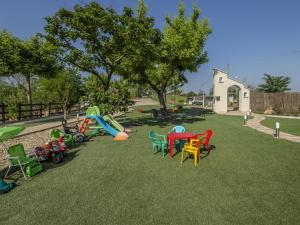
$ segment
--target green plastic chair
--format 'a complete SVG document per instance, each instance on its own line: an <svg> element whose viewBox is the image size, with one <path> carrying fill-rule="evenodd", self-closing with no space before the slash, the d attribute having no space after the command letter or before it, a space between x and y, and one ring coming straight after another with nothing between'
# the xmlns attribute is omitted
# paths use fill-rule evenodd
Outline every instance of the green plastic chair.
<svg viewBox="0 0 300 225"><path fill-rule="evenodd" d="M9 167L5 175L5 177L7 177L11 167L20 167L20 168L25 179L28 177L31 177L38 173L42 171L43 169L36 156L26 156L24 149L24 146L21 144L16 144L18 145L10 146L8 149L8 157L9 163L10 161Z"/></svg>
<svg viewBox="0 0 300 225"><path fill-rule="evenodd" d="M167 148L168 144L166 139L166 135L160 135L158 134L154 131L150 131L149 134L149 138L151 139L152 143L153 152L155 153L161 150L163 159L165 156L165 148Z"/></svg>
<svg viewBox="0 0 300 225"><path fill-rule="evenodd" d="M72 135L71 134L67 134L58 129L52 129L50 135L52 140L53 140L59 141L59 139L62 135L63 137L63 141L67 146L71 148L75 146L75 141Z"/></svg>

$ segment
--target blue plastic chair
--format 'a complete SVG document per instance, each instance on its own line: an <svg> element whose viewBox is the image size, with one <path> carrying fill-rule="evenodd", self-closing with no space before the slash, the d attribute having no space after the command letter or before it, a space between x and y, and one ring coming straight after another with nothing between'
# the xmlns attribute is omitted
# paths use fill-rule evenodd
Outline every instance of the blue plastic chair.
<svg viewBox="0 0 300 225"><path fill-rule="evenodd" d="M181 133L186 131L185 127L181 126L177 126L173 127L169 132L172 133ZM184 144L184 140L179 140L180 148L180 152L182 149Z"/></svg>
<svg viewBox="0 0 300 225"><path fill-rule="evenodd" d="M170 131L170 133L174 133L172 132L179 133L184 132L187 130L182 126L177 126L173 127Z"/></svg>

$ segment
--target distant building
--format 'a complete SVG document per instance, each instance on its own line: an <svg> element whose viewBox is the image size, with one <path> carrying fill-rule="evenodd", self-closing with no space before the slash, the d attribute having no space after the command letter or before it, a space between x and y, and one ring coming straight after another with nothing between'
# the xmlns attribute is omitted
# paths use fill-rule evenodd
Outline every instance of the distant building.
<svg viewBox="0 0 300 225"><path fill-rule="evenodd" d="M202 96L198 96L190 97L187 99L187 103L190 105L200 105L204 106L204 96L200 95Z"/></svg>
<svg viewBox="0 0 300 225"><path fill-rule="evenodd" d="M229 77L226 72L220 70L214 69L213 72L213 110L217 113L222 113L230 111L236 111L245 112L249 111L250 107L250 89L244 84L240 82Z"/></svg>

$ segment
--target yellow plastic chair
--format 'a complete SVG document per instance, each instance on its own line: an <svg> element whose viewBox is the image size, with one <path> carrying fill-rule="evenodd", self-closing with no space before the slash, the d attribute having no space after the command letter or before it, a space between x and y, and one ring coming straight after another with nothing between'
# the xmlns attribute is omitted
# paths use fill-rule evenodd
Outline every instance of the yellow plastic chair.
<svg viewBox="0 0 300 225"><path fill-rule="evenodd" d="M181 162L182 164L185 158L185 152L187 152L189 154L193 154L194 158L194 164L196 167L199 160L200 162L200 148L202 137L201 140L196 139L192 138L194 139L189 139L191 140L187 143L185 143L183 148L182 149L182 155Z"/></svg>

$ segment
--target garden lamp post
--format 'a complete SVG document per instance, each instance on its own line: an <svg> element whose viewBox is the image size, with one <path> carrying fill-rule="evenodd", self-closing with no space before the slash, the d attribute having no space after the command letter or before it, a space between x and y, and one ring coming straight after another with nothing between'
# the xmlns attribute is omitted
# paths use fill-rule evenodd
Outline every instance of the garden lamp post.
<svg viewBox="0 0 300 225"><path fill-rule="evenodd" d="M244 115L244 126L246 126L247 119L247 115Z"/></svg>
<svg viewBox="0 0 300 225"><path fill-rule="evenodd" d="M246 113L247 117L247 119L249 119L251 114L250 111L247 111L247 115Z"/></svg>
<svg viewBox="0 0 300 225"><path fill-rule="evenodd" d="M276 133L275 131L275 137L278 138L279 138L280 128L280 123L278 122L277 121L275 125L275 129Z"/></svg>

